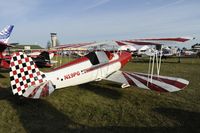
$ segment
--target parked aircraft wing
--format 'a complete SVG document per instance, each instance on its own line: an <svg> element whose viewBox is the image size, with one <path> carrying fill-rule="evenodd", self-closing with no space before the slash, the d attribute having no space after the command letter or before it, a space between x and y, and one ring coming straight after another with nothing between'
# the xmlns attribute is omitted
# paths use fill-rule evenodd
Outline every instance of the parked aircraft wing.
<svg viewBox="0 0 200 133"><path fill-rule="evenodd" d="M35 98L35 99L50 95L54 90L55 89L51 81L47 81L44 73L40 71L31 58L21 52L16 52L18 53L14 53L11 59L10 66L10 78L11 86L13 94L18 94L19 96L23 95L22 96L30 98Z"/></svg>
<svg viewBox="0 0 200 133"><path fill-rule="evenodd" d="M172 77L162 76L153 75L151 81L150 75L142 73L138 73L134 72L133 73L127 72L117 71L106 78L105 80L113 81L114 82L120 83L123 85L120 87L124 88L132 85L140 88L152 90L160 92L173 92L181 90L185 88L189 83L190 82L184 79Z"/></svg>

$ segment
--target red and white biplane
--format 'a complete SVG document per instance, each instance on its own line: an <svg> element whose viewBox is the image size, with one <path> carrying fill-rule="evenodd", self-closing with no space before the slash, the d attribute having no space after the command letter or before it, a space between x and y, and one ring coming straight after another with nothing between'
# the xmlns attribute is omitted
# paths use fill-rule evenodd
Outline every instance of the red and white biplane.
<svg viewBox="0 0 200 133"><path fill-rule="evenodd" d="M10 77L12 92L17 95L36 99L50 95L54 90L86 83L88 82L106 80L118 83L120 83L122 88L128 87L133 85L144 89L152 90L160 92L174 92L179 91L185 88L189 83L187 80L180 78L156 75L152 73L147 74L135 72L124 72L120 70L123 66L127 64L131 58L131 53L123 51L114 53L106 51L94 51L69 63L63 65L48 72L44 72L40 71L33 61L32 58L21 52L14 53L11 60L10 65ZM123 41L117 41L118 44L123 45L125 43L144 44L156 45L158 41L167 41L184 42L190 40L187 38L163 38L159 39L142 39L135 41L131 40ZM75 47L81 46L79 43ZM85 45L90 45L88 44L82 44Z"/></svg>

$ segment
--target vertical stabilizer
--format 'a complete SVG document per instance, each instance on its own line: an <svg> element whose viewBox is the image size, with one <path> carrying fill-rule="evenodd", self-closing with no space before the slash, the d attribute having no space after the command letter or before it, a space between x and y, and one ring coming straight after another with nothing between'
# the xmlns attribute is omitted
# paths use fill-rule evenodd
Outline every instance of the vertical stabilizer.
<svg viewBox="0 0 200 133"><path fill-rule="evenodd" d="M37 99L42 97L50 95L54 90L54 87L51 81L47 81L46 77L44 73L40 71L33 61L31 57L27 57L27 55L21 52L16 52L18 53L13 54L10 64L10 78L13 94L18 94L20 97L21 95L25 97Z"/></svg>
<svg viewBox="0 0 200 133"><path fill-rule="evenodd" d="M5 27L0 33L0 42L7 43L9 39L11 33L14 27L14 25L9 25Z"/></svg>

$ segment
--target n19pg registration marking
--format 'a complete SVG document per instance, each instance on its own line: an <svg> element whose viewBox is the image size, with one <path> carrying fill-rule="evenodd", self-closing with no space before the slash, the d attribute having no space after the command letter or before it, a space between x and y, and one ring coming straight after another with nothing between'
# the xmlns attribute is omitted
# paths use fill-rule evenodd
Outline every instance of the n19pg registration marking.
<svg viewBox="0 0 200 133"><path fill-rule="evenodd" d="M65 81L66 79L70 79L75 77L80 76L80 72L78 71L76 72L74 72L70 74L65 75L64 77Z"/></svg>

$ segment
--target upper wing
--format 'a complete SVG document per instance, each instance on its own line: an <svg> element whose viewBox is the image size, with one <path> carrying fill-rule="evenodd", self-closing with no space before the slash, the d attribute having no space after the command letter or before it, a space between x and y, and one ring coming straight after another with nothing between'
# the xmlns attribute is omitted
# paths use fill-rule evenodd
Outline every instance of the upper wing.
<svg viewBox="0 0 200 133"><path fill-rule="evenodd" d="M151 82L150 76L147 75L149 74L139 73L135 73L137 72L132 73L126 72L118 71L114 73L108 76L108 77L104 79L107 80L120 83L122 84L122 88L123 88L127 87L131 85L146 89L153 90L161 92L173 92L181 90L185 88L189 83L189 81L179 78L172 77L162 76L153 75L152 80Z"/></svg>
<svg viewBox="0 0 200 133"><path fill-rule="evenodd" d="M99 46L104 48L104 45L107 49L110 45L110 48L113 48L115 46L119 47L125 45L160 45L167 44L171 43L170 44L182 42L184 42L194 39L190 37L178 37L176 38L158 38L142 39L138 39L126 40L114 41L116 40L110 41L94 42L86 43L70 44L60 45L54 48L59 49L67 48L70 49L84 48L97 47Z"/></svg>
<svg viewBox="0 0 200 133"><path fill-rule="evenodd" d="M167 44L182 43L196 38L188 37L178 37L176 38L154 38L140 39L126 40L116 41L117 44L121 46L122 45L132 44L135 45L163 45Z"/></svg>

